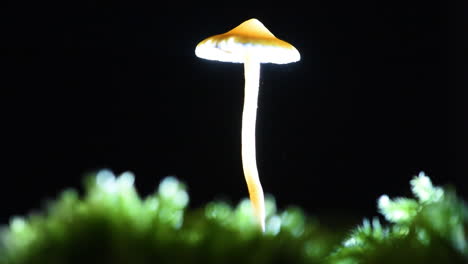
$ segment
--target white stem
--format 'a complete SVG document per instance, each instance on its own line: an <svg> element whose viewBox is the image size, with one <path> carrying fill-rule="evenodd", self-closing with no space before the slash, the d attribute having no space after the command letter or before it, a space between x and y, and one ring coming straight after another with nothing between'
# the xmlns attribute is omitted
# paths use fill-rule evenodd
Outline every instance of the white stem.
<svg viewBox="0 0 468 264"><path fill-rule="evenodd" d="M256 151L255 134L257 107L257 102L259 89L260 67L260 63L248 56L244 64L245 87L244 98L244 105L242 119L242 161L244 173L248 188L250 198L254 213L263 232L265 228L265 206L263 190L259 178L256 160Z"/></svg>

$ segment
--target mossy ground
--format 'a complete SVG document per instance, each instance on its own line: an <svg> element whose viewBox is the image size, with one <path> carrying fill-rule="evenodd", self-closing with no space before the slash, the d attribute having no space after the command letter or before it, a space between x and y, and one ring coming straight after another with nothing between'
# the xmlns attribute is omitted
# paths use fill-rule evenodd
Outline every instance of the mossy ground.
<svg viewBox="0 0 468 264"><path fill-rule="evenodd" d="M51 263L243 263L443 263L468 263L468 248L467 244L468 212L466 204L457 197L454 190L432 186L430 179L422 173L410 181L415 198L401 198L391 199L384 195L379 199L378 208L388 223L383 224L376 218L372 220L365 219L362 225L347 233L329 227L315 218L307 215L298 207L291 207L278 211L273 197L267 197L267 220L265 233L261 233L254 221L249 201L243 199L236 207L221 201L208 202L202 209L188 209L189 196L183 183L172 177L164 179L155 193L144 198L139 197L133 185L134 177L130 172L116 177L106 169L86 178L85 193L82 197L75 190L66 190L41 213L32 214L26 217L12 217L10 223L0 232L0 264Z"/></svg>

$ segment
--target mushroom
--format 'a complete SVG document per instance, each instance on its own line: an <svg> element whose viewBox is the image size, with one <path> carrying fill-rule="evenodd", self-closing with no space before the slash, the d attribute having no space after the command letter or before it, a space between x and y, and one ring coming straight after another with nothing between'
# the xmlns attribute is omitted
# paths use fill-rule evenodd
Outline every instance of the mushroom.
<svg viewBox="0 0 468 264"><path fill-rule="evenodd" d="M253 18L244 22L235 28L226 33L213 36L205 39L198 44L195 50L196 56L205 59L226 62L244 63L244 76L245 80L244 103L242 118L242 129L241 133L242 151L242 161L244 174L247 184L250 198L254 213L263 232L265 228L265 207L263 190L259 178L256 160L256 155L255 132L257 108L257 101L259 89L260 67L260 63L267 63L284 64L299 61L300 57L298 50L288 43L275 37L259 20Z"/></svg>

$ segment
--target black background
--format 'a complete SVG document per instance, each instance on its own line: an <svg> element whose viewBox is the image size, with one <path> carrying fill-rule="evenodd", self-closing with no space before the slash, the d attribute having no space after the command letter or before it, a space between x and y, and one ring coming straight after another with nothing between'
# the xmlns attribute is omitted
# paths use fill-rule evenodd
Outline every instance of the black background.
<svg viewBox="0 0 468 264"><path fill-rule="evenodd" d="M278 37L292 43L301 53L302 61L286 65L262 64L257 131L258 166L265 192L273 194L281 208L290 204L301 205L310 214L320 215L330 213L368 217L376 215L375 201L383 193L393 196L410 195L409 179L424 170L436 184L453 184L466 198L466 99L465 54L466 20L462 19L463 7L436 2L418 1L308 1L301 5L291 2L265 6L251 5L249 1L201 6L181 2L165 3L122 1L41 2L8 2L0 12L2 57L1 90L1 169L0 194L2 224L12 215L25 214L67 187L80 188L83 174L100 168L109 168L118 173L129 170L136 174L136 186L142 195L152 193L163 176L174 175L187 183L193 208L218 197L234 202L247 195L240 159L240 121L243 98L243 68L241 64L213 62L197 58L193 49L203 38L229 30L249 18L256 17Z"/></svg>

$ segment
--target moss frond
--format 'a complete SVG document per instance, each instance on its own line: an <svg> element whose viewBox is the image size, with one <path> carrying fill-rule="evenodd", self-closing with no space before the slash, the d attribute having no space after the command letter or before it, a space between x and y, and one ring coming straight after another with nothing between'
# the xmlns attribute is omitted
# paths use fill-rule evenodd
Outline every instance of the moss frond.
<svg viewBox="0 0 468 264"><path fill-rule="evenodd" d="M449 188L434 187L429 178L423 172L411 180L410 184L416 199L410 198L399 198L391 199L386 195L382 195L378 201L379 211L391 224L384 228L376 217L372 222L365 220L362 226L357 227L339 248L328 259L329 263L443 263L467 263L468 259L467 237L468 220L467 207L464 202L457 198L455 192Z"/></svg>

